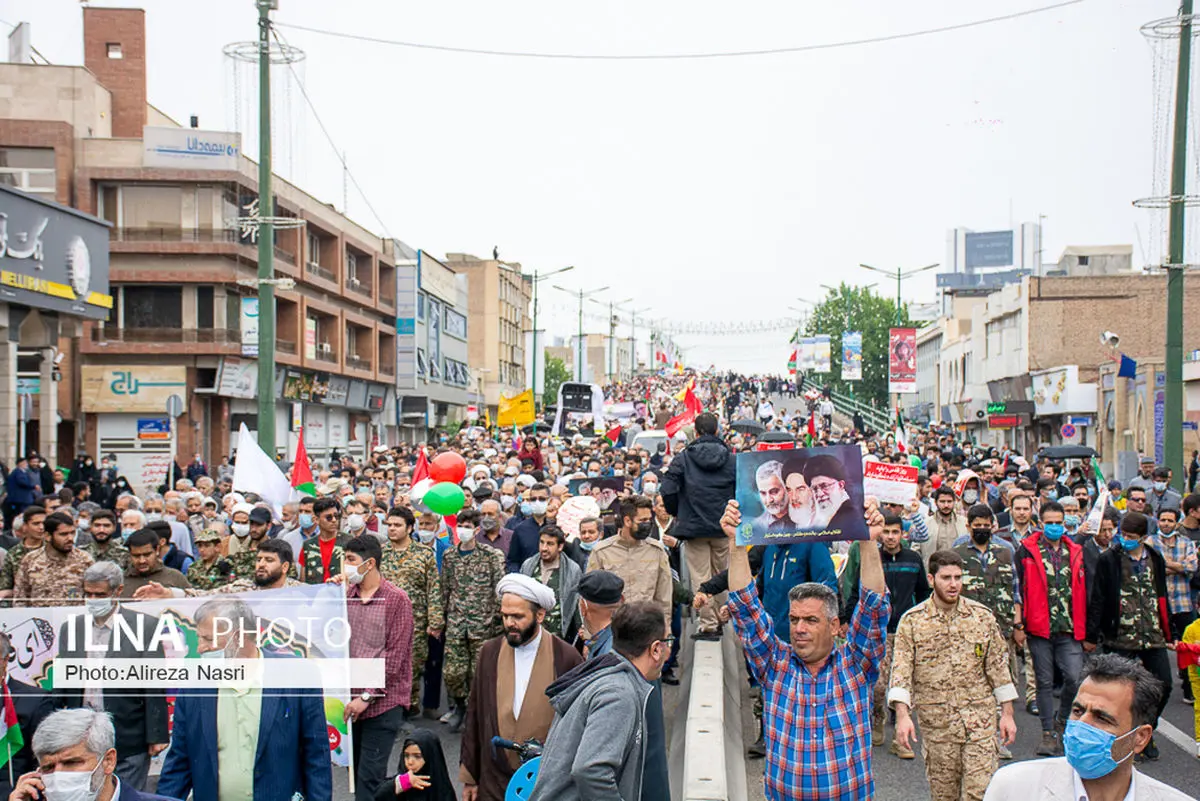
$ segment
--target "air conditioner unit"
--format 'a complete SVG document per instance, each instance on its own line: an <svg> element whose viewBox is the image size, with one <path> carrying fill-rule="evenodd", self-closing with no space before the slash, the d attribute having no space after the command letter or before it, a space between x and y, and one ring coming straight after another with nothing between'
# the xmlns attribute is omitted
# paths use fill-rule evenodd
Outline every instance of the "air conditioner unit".
<svg viewBox="0 0 1200 801"><path fill-rule="evenodd" d="M356 277L352 276L349 277L347 282L349 286L356 287L361 286L361 281Z"/></svg>
<svg viewBox="0 0 1200 801"><path fill-rule="evenodd" d="M318 262L313 261L309 260L306 264L307 269L312 272L316 272L321 268Z"/></svg>
<svg viewBox="0 0 1200 801"><path fill-rule="evenodd" d="M324 355L330 355L332 352L332 348L331 344L327 342L323 342L318 344L317 348L318 352Z"/></svg>

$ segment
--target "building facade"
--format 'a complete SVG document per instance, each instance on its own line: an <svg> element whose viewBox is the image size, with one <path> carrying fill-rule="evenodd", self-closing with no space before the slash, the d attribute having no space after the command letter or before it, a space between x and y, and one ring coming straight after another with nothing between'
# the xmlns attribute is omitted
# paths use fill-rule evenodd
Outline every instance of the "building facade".
<svg viewBox="0 0 1200 801"><path fill-rule="evenodd" d="M301 431L312 458L323 463L337 452L363 457L373 444L397 440L396 247L293 185L276 177L273 216L295 219L294 226L274 231L274 275L294 282L294 288L277 290L276 340L257 342L257 166L241 153L239 135L183 128L146 103L145 15L141 10L85 8L83 68L16 64L0 65L0 82L13 89L0 100L0 146L41 150L21 179L54 191L55 199L106 221L110 226L112 306L105 320L84 321L79 336L78 407L63 406L77 423L75 448L116 454L131 483L143 488L165 473L169 455L161 434L165 391L183 396L183 413L174 423L181 463L197 452L212 464L231 452L241 422L257 430L257 395L264 390L276 396L276 438L281 454L290 458ZM259 347L273 347L277 366L274 387L258 387L256 358Z"/></svg>
<svg viewBox="0 0 1200 801"><path fill-rule="evenodd" d="M526 332L532 329L529 313L532 293L532 278L522 274L520 264L503 262L496 259L481 259L464 253L447 253L445 266L458 274L466 276L468 296L469 363L478 373L474 387L494 420L500 397L512 397L526 389Z"/></svg>

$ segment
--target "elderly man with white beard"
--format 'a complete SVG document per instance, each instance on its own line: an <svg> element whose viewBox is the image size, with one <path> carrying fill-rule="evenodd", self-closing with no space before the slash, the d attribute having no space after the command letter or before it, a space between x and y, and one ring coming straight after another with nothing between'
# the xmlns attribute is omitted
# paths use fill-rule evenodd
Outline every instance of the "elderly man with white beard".
<svg viewBox="0 0 1200 801"><path fill-rule="evenodd" d="M796 528L789 515L789 499L782 472L783 462L771 460L762 463L756 470L755 479L760 501L765 511L751 522L755 534L792 531Z"/></svg>

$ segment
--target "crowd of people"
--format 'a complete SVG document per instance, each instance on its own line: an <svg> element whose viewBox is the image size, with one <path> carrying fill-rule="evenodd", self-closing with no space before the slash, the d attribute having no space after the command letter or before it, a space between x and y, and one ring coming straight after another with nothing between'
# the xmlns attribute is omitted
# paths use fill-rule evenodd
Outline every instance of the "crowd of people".
<svg viewBox="0 0 1200 801"><path fill-rule="evenodd" d="M545 746L532 799L667 799L670 785L663 687L679 684L682 641L736 637L744 651L760 733L746 755L763 759L768 799L872 797L872 749L886 745L890 758L913 759L919 742L933 799L1015 798L1035 786L1080 786L1093 798L1186 798L1134 770L1133 762L1158 759L1157 720L1174 692L1190 704L1198 682L1200 496L1171 490L1172 471L1147 459L1128 486L1102 480L1097 466L974 444L937 427L894 437L836 423L832 401L779 377L660 374L605 388L607 400L625 409L620 420L573 419L553 437L543 419L521 431L466 428L430 443L375 447L366 460L339 458L311 465L316 492L274 508L249 487L235 487L231 460L211 468L198 455L158 492L134 494L114 454L55 469L31 452L6 475L0 599L14 606L78 606L93 620L93 646L125 659L151 656L110 635L131 600L199 596L197 650L251 659L269 655L253 642L234 641L215 619L259 626L243 594L332 581L346 588L350 657L385 660L384 684L355 689L343 713L352 737L355 798L501 801L521 762L517 753L492 747L493 737ZM319 689L309 694L61 691L22 685L12 693L26 744L13 757L13 801L71 798L321 799L333 796L325 713ZM866 502L867 541L737 547L736 454L754 449L764 430L861 447L863 458L918 467L917 495L908 504ZM419 492L429 459L454 451L466 462L463 509L446 517L429 510ZM1039 761L997 769L1027 719L1040 726ZM767 472L758 479L760 494L790 499L804 491ZM447 764L436 730L462 735L459 765ZM151 796L153 759L166 755ZM4 665L13 646L0 632Z"/></svg>

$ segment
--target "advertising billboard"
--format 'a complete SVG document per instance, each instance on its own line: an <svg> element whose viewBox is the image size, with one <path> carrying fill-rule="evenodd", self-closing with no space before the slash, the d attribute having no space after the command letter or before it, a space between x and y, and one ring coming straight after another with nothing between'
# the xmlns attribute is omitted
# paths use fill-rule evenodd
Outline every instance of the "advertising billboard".
<svg viewBox="0 0 1200 801"><path fill-rule="evenodd" d="M1000 231L968 233L965 236L965 257L967 269L1014 266L1014 232L1010 230Z"/></svg>
<svg viewBox="0 0 1200 801"><path fill-rule="evenodd" d="M889 392L904 394L916 392L916 328L892 328L889 332Z"/></svg>

